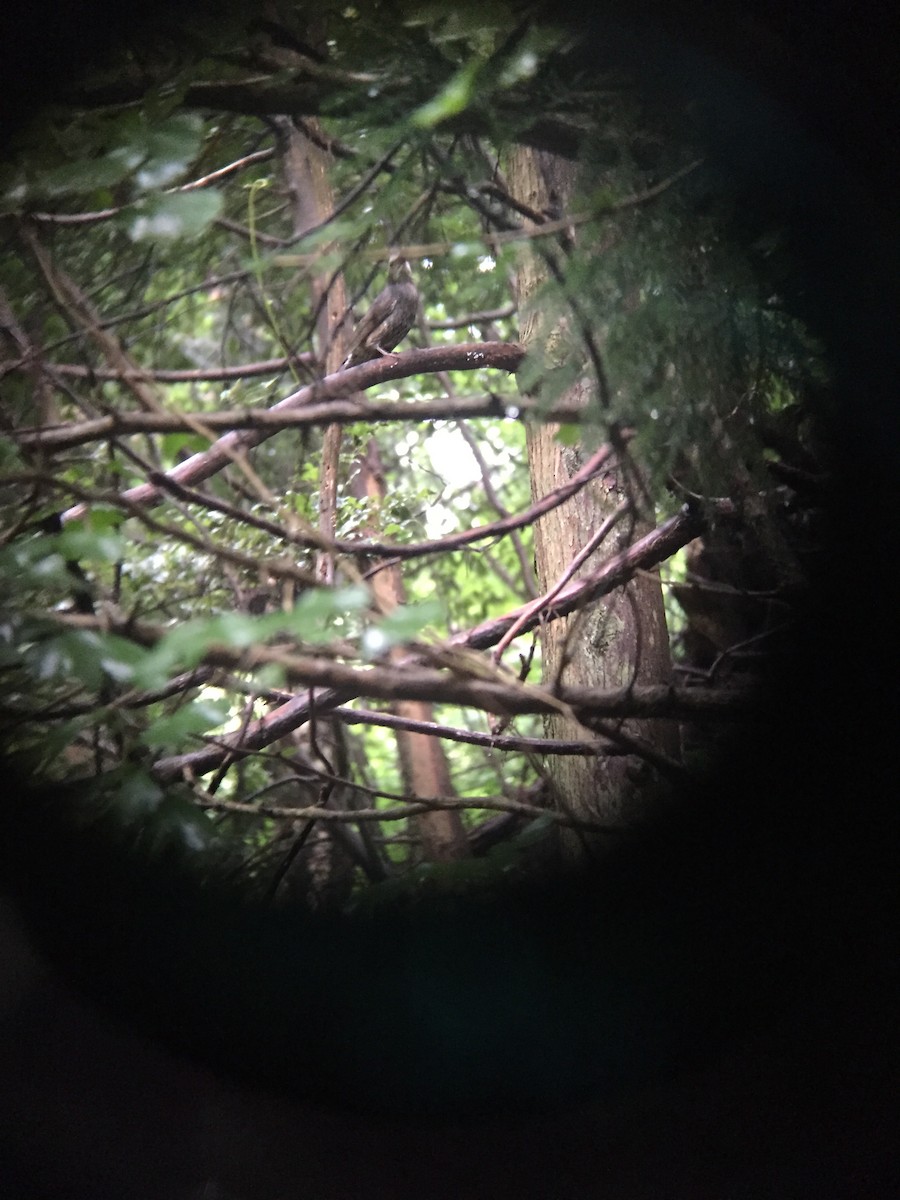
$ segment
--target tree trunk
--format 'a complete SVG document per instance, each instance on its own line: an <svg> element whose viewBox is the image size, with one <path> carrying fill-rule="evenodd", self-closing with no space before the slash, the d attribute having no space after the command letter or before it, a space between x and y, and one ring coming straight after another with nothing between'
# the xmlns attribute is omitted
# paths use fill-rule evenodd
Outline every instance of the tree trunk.
<svg viewBox="0 0 900 1200"><path fill-rule="evenodd" d="M291 201L295 234L302 234L324 222L334 210L335 198L330 176L332 156L308 135L322 132L317 121L309 118L303 131L287 118L282 118L280 126L285 137L285 174ZM347 352L350 328L344 319L348 307L343 274L324 273L311 279L313 307L317 311L316 328L317 353L326 375L338 369ZM333 539L335 530L338 482L338 467L342 437L342 426L335 424L325 428L320 464L319 529L325 538ZM324 550L317 556L316 575L320 582L327 585L334 582L334 563L332 554Z"/></svg>
<svg viewBox="0 0 900 1200"><path fill-rule="evenodd" d="M672 667L660 582L656 573L646 572L623 588L581 612L542 627L542 649L544 682L608 688L669 681ZM557 805L581 819L604 820L615 826L645 816L662 792L658 773L636 754L592 758L555 756L546 764ZM627 497L623 472L614 462L609 471L563 505L540 517L535 528L535 558L541 589L548 591L599 527ZM521 260L517 284L521 341L529 351L539 348L549 370L562 366L571 354L585 355L572 316L548 317L548 305L534 300L555 266L565 271L565 241L575 235L569 231L559 244L547 238ZM534 211L557 216L568 207L575 183L576 165L551 154L519 146L509 161L509 186L514 196ZM558 424L529 424L528 447L532 492L535 499L569 480L582 464L581 446L567 447L557 438ZM643 740L670 757L678 757L678 728L671 722L634 720L622 723L615 728ZM580 568L584 573L653 526L651 520L643 515L626 517ZM587 366L581 378L556 399L601 409L597 379ZM561 713L545 719L548 737L590 739L593 735ZM575 856L586 843L582 836L564 834L564 851Z"/></svg>
<svg viewBox="0 0 900 1200"><path fill-rule="evenodd" d="M301 130L290 117L281 117L277 121L284 141L284 176L291 203L294 232L301 235L324 221L333 210L335 199L330 177L331 157L310 135L321 131L313 119ZM312 308L317 311L316 326L317 351L327 373L339 366L346 349L347 331L340 324L346 310L346 293L342 274L333 278L327 273L321 273L310 278ZM352 884L353 862L329 829L320 827L312 832L300 864L308 882L310 894L316 894L323 902L329 895L346 898ZM325 429L320 465L320 529L327 538L333 538L337 490L337 472L342 432L340 426L332 425ZM318 557L316 569L318 578L324 583L333 582L333 555L323 550ZM332 726L317 735L335 744L343 732ZM291 595L283 597L288 608L294 603L293 588L291 583Z"/></svg>
<svg viewBox="0 0 900 1200"><path fill-rule="evenodd" d="M452 794L452 780L443 744L439 739L410 731L397 730L397 746L404 789L411 797L426 799ZM437 810L418 814L412 822L421 842L423 857L430 862L459 859L468 856L469 844L460 812L451 810ZM377 443L372 439L365 454L356 461L356 472L351 487L358 498L366 498L378 505L384 500L385 484ZM400 566L395 563L384 566L373 575L371 585L379 607L385 614L407 601ZM401 717L420 722L434 722L434 710L428 702L414 700L399 700L391 705L391 711ZM403 658L404 651L398 648L390 657ZM376 538L379 530L371 525L367 532Z"/></svg>

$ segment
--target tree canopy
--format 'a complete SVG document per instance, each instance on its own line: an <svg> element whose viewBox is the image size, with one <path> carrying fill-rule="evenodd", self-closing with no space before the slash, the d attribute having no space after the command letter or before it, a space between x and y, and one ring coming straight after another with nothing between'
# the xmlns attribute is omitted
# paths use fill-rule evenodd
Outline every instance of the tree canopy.
<svg viewBox="0 0 900 1200"><path fill-rule="evenodd" d="M583 44L566 29L493 11L402 15L375 6L285 10L276 20L229 19L203 51L161 33L114 64L98 64L21 134L2 173L5 434L3 467L7 685L3 705L12 750L51 777L116 773L150 814L177 780L214 821L180 808L184 840L236 833L248 863L285 861L284 829L302 844L316 825L336 830L357 874L376 880L421 857L404 819L422 811L460 811L474 853L534 822L567 821L542 801L543 757L597 749L541 739L541 715L561 710L604 725L603 753L623 753L623 717L672 717L693 730L738 719L752 707L745 660L763 664L790 624L817 548L817 518L827 465L815 433L830 421L829 364L796 303L789 239L770 214L746 220L746 192L706 150L690 88L671 106L637 92L627 68L586 69ZM676 686L581 693L539 683L534 631L550 615L576 611L657 564L664 564ZM570 574L541 601L532 563L531 530L537 515L603 472L616 455L636 469L627 506L660 525L642 538L621 527L601 567ZM332 357L380 286L390 253L411 261L421 314L399 353L339 372ZM395 747L396 700L440 704L436 721L413 727L441 738L449 768L444 794L410 794ZM577 191L567 209L535 211L509 190L505 162L512 145L579 160ZM551 419L582 466L569 489L532 499L525 465L524 423ZM550 269L531 306L559 325L547 341L518 346L515 271L529 253ZM403 603L378 597L377 580L401 570ZM568 389L581 378L597 386L590 404L573 404ZM712 568L683 550L693 541L721 564Z"/></svg>

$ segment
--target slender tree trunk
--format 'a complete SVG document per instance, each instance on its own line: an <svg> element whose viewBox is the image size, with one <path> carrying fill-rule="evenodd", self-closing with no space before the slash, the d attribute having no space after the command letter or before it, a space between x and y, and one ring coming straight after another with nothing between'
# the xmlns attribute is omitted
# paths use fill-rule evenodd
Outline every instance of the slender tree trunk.
<svg viewBox="0 0 900 1200"><path fill-rule="evenodd" d="M329 175L330 155L302 131L289 124L286 169L293 204L295 231L302 232L322 222L333 210L335 201ZM424 798L449 795L451 788L450 772L442 746L437 739L400 731L397 736L404 786L410 795ZM313 280L313 297L318 306L317 333L318 349L327 373L337 370L346 356L352 326L342 320L347 308L343 275L339 275L328 285L324 279ZM463 857L469 849L462 818L458 812L438 811L421 815L416 822L425 857L431 861ZM320 531L331 540L334 536L342 426L333 424L324 431L320 472ZM375 443L356 463L355 489L377 503L383 498L385 488ZM406 600L400 570L394 564L374 576L375 597L385 613ZM398 714L421 722L434 720L430 704L408 701L393 706ZM334 570L333 555L322 551L317 562L317 577L325 584L333 582Z"/></svg>
<svg viewBox="0 0 900 1200"><path fill-rule="evenodd" d="M542 628L544 682L609 688L669 681L671 666L661 587L657 574L648 572L586 610ZM557 804L579 818L600 819L618 825L645 815L662 790L656 772L637 755L592 758L554 757L547 766ZM625 475L615 463L607 473L563 505L540 517L535 529L535 558L541 589L549 589L601 525L627 499ZM572 353L586 357L576 320L569 314L550 319L548 305L534 299L551 274L551 262L565 272L565 243L575 235L569 231L559 243L546 239L522 259L518 277L520 339L526 348L541 349L548 372L564 364ZM510 157L508 182L514 196L533 210L555 217L567 209L575 185L575 164L550 154L520 147ZM530 424L527 438L532 490L535 499L570 479L582 464L581 446L566 446L557 439L558 424ZM673 722L629 721L616 727L674 758L678 753L678 731ZM580 568L585 573L652 526L646 516L629 514ZM583 376L558 399L601 408L596 375L587 364ZM592 735L562 714L552 714L546 721L548 737L589 739ZM566 853L577 854L585 839L566 833L563 840Z"/></svg>
<svg viewBox="0 0 900 1200"><path fill-rule="evenodd" d="M284 117L281 126L286 138L285 173L291 199L295 234L301 234L327 220L334 209L335 199L330 177L332 157L311 135L322 131L314 118L307 122L308 129L301 129ZM350 327L343 319L348 308L343 273L328 275L314 277L311 281L313 308L317 312L316 325L317 352L326 374L336 371L346 356ZM338 480L338 466L343 428L336 424L325 427L320 466L319 510L320 532L328 539L334 538ZM333 555L324 550L317 556L316 575L322 583L331 584L334 577Z"/></svg>
<svg viewBox="0 0 900 1200"><path fill-rule="evenodd" d="M291 202L294 231L301 234L323 222L333 212L335 200L330 178L331 156L311 135L319 132L318 122L311 121L307 128L299 128L291 118L283 117L277 121L284 141L284 175ZM332 278L326 273L310 278L312 306L316 314L316 350L327 372L337 369L346 351L347 329L341 323L347 307L343 275ZM312 892L321 897L347 894L353 874L353 862L329 830L320 827L312 830L303 864ZM340 426L332 425L325 429L320 465L319 510L320 531L330 540L334 537L337 488L337 474L342 432ZM326 750L332 757L343 733L334 722L324 722L316 735L320 750ZM324 583L332 583L334 571L333 554L323 550L318 554L316 576ZM293 596L284 600L289 607Z"/></svg>
<svg viewBox="0 0 900 1200"><path fill-rule="evenodd" d="M443 744L439 739L410 731L398 730L396 737L404 788L411 797L427 799L452 794L452 780ZM421 840L423 855L427 861L445 861L465 857L469 850L468 841L460 812L439 810L420 814L414 820L415 828ZM360 498L364 497L378 505L384 499L385 485L377 443L373 440L357 462L357 472L353 481L354 492ZM376 572L372 579L373 592L380 609L386 613L407 601L400 567L396 563ZM391 709L398 716L421 722L434 722L433 706L423 701L401 700L392 704ZM378 529L370 528L371 536L378 536Z"/></svg>

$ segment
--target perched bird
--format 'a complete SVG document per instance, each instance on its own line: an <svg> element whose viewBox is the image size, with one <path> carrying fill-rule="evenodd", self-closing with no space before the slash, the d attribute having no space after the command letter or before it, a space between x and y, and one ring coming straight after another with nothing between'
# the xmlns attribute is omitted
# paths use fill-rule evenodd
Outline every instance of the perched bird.
<svg viewBox="0 0 900 1200"><path fill-rule="evenodd" d="M345 369L375 359L380 355L386 355L404 338L414 324L418 308L418 294L407 260L399 256L394 256L389 260L388 281L356 328L351 342L349 354L341 367Z"/></svg>

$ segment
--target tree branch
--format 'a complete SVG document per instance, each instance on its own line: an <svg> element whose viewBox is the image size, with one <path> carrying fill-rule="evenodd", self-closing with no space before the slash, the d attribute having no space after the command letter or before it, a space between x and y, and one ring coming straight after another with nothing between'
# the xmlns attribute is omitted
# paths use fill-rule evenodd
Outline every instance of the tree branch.
<svg viewBox="0 0 900 1200"><path fill-rule="evenodd" d="M332 552L348 555L388 557L407 560L455 551L485 539L494 539L533 524L539 517L567 501L604 469L612 453L612 447L602 445L567 482L549 492L523 512L439 538L410 544L368 539L337 539L326 544ZM323 538L308 531L286 529L284 525L238 508L214 496L191 489L157 472L150 480L177 499L198 505L208 511L214 511L267 533L284 542L306 548L318 548L324 544ZM48 478L41 473L21 472L0 477L0 482L8 486L33 484L65 490L69 496L79 496L84 506L99 503L119 507L130 514L143 519L143 508L124 494L86 490L74 483Z"/></svg>
<svg viewBox="0 0 900 1200"><path fill-rule="evenodd" d="M274 405L270 412L289 411L309 405L345 398L376 383L387 382L425 372L444 370L475 370L489 367L512 372L518 368L524 355L522 347L515 343L471 343L394 354L335 373L302 388ZM207 479L231 463L236 455L265 441L277 430L249 429L242 431L231 431L215 441L208 450L199 452L165 474L177 483L196 483ZM123 493L123 497L136 504L151 506L161 502L165 488L155 483L145 483ZM87 510L83 503L67 510L61 515L64 523L82 517Z"/></svg>

